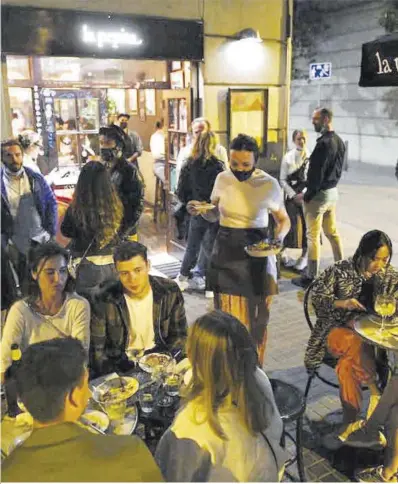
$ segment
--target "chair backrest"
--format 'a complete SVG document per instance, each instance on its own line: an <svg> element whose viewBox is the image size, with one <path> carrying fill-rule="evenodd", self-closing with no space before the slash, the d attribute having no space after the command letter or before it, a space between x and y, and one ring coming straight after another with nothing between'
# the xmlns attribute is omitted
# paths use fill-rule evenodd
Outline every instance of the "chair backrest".
<svg viewBox="0 0 398 484"><path fill-rule="evenodd" d="M311 302L311 296L313 287L316 281L316 279L314 279L308 287L305 292L303 304L306 321L311 331L313 330L314 324L311 320L310 310Z"/></svg>

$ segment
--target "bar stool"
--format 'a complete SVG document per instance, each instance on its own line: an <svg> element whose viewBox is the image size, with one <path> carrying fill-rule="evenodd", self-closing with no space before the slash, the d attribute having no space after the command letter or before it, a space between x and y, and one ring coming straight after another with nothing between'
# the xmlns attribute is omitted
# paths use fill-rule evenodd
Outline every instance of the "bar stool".
<svg viewBox="0 0 398 484"><path fill-rule="evenodd" d="M281 444L284 448L286 444L286 437L290 439L295 445L297 454L286 462L286 468L297 461L297 465L300 482L306 482L303 455L302 430L303 424L303 418L306 408L305 398L301 391L293 385L282 381L278 379L269 379L273 390L274 397L284 425L284 429ZM285 428L286 424L291 422L296 422L296 434L294 438Z"/></svg>
<svg viewBox="0 0 398 484"><path fill-rule="evenodd" d="M160 178L156 177L155 193L154 212L154 217L153 219L155 223L157 223L158 213L161 212L166 212L166 191L164 185L164 184Z"/></svg>

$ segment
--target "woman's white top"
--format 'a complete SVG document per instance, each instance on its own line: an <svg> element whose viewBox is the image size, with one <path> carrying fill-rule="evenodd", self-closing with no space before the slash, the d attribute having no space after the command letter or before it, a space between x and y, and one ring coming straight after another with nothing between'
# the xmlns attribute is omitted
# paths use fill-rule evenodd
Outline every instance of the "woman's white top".
<svg viewBox="0 0 398 484"><path fill-rule="evenodd" d="M308 157L308 153L305 149L301 151L295 148L286 153L282 160L281 164L280 173L280 183L286 194L287 198L293 198L296 194L292 187L287 183L287 177L293 173L300 168ZM306 172L308 171L308 163L307 165Z"/></svg>
<svg viewBox="0 0 398 484"><path fill-rule="evenodd" d="M58 313L52 316L48 315L43 315L37 312L30 306L26 300L20 300L13 304L8 314L2 336L1 347L1 372L4 373L11 363L11 345L15 343L18 344L22 352L31 344L55 338L60 338L70 336L79 339L87 351L89 347L90 333L90 307L88 301L82 297L74 293L68 293L63 304Z"/></svg>
<svg viewBox="0 0 398 484"><path fill-rule="evenodd" d="M242 182L236 179L232 172L228 170L221 173L217 176L211 197L211 202L217 206L220 214L220 225L226 227L243 229L248 228L264 228L268 226L269 211L278 211L283 205L283 193L277 180L260 169L256 169L248 180Z"/></svg>

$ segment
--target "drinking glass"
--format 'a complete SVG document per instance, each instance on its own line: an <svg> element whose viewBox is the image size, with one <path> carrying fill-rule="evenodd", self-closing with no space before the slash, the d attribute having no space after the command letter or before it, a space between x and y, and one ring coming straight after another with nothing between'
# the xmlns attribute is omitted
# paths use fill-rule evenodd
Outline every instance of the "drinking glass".
<svg viewBox="0 0 398 484"><path fill-rule="evenodd" d="M126 354L129 360L134 362L135 366L138 366L138 363L140 359L144 356L145 349L143 340L141 335L135 337L134 343L134 347L126 350Z"/></svg>
<svg viewBox="0 0 398 484"><path fill-rule="evenodd" d="M152 412L154 407L154 398L152 394L150 393L145 393L141 394L139 399L142 412L147 414Z"/></svg>
<svg viewBox="0 0 398 484"><path fill-rule="evenodd" d="M396 301L393 296L377 295L375 302L375 311L380 315L382 320L380 329L378 331L381 337L384 338L384 332L385 318L390 317L394 315L396 310Z"/></svg>
<svg viewBox="0 0 398 484"><path fill-rule="evenodd" d="M165 388L166 394L170 396L175 397L179 395L179 392L181 381L180 375L173 373L167 375L165 381Z"/></svg>

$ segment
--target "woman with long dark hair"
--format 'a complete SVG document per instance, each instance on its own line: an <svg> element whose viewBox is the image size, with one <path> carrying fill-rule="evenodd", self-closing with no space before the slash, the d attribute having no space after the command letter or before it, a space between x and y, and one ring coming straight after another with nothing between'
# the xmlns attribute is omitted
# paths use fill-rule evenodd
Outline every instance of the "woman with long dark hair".
<svg viewBox="0 0 398 484"><path fill-rule="evenodd" d="M31 344L50 339L69 336L79 339L88 351L89 344L90 310L89 303L82 297L73 292L73 281L68 272L67 265L69 256L68 251L53 242L48 242L32 249L29 256L29 278L25 298L14 303L7 316L1 343L1 373L3 378L4 373L11 363L11 344L18 344L22 351Z"/></svg>
<svg viewBox="0 0 398 484"><path fill-rule="evenodd" d="M324 271L316 281L312 289L312 300L317 320L309 340L305 356L305 365L308 371L313 372L320 366L327 351L338 359L336 371L340 385L340 397L342 402L344 423L340 436L344 441L350 423L355 421L361 408L362 398L361 385L366 384L371 393L368 416L372 413L379 399L379 393L376 383L375 361L372 348L361 339L354 331L351 324L352 320L361 313L373 312L375 298L378 294L391 295L398 299L398 272L391 266L392 244L387 234L378 230L372 230L363 236L353 257L336 263Z"/></svg>
<svg viewBox="0 0 398 484"><path fill-rule="evenodd" d="M280 476L284 461L284 453L279 445L283 428L282 421L275 403L270 382L258 365L258 358L255 347L246 328L234 317L220 311L213 311L198 318L190 329L187 344L187 355L192 368L192 377L183 394L183 404L173 423L161 440L156 452L156 457L166 481L191 482L225 481L230 482L276 482Z"/></svg>
<svg viewBox="0 0 398 484"><path fill-rule="evenodd" d="M217 139L214 133L209 130L200 134L195 140L190 157L182 168L176 193L180 201L187 206L187 210L192 215L190 220L187 244L180 272L176 280L182 291L189 287L199 290L204 290L206 273L218 227L218 223L206 221L200 214L200 203L210 203L210 198L217 175L225 169L223 162L216 158L215 151L217 144ZM190 279L192 269L194 269L192 279ZM198 257L201 251L202 256Z"/></svg>
<svg viewBox="0 0 398 484"><path fill-rule="evenodd" d="M78 267L76 278L76 288L79 293L88 294L99 284L105 280L115 277L112 250L119 240L119 232L123 216L123 206L113 185L106 167L100 162L93 161L88 163L82 168L75 190L72 202L67 210L61 226L61 231L64 236L72 239L70 247L74 265Z"/></svg>

